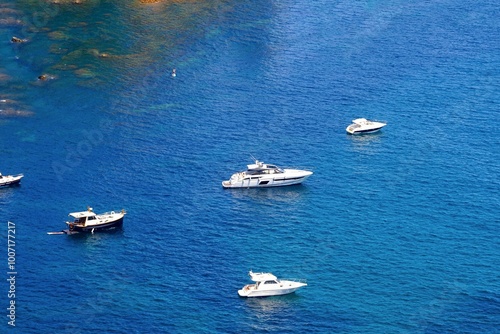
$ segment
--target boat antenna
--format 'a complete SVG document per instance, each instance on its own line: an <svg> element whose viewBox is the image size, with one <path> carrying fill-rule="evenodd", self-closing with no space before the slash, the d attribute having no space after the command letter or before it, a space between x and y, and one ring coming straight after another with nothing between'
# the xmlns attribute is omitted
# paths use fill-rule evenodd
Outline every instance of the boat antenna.
<svg viewBox="0 0 500 334"><path fill-rule="evenodd" d="M257 159L251 154L250 155L254 162L255 160L257 163L258 159Z"/></svg>

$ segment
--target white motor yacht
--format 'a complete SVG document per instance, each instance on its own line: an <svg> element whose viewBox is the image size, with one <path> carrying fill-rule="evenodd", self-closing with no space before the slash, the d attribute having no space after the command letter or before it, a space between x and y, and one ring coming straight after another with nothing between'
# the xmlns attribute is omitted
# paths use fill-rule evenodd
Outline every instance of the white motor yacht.
<svg viewBox="0 0 500 334"><path fill-rule="evenodd" d="M259 297L283 295L293 293L298 289L308 285L302 280L279 280L277 277L270 273L254 273L250 270L249 275L255 283L246 285L242 289L238 290L239 297Z"/></svg>
<svg viewBox="0 0 500 334"><path fill-rule="evenodd" d="M0 173L0 187L7 186L15 185L20 183L21 179L25 176L23 174L11 175L5 175L5 176Z"/></svg>
<svg viewBox="0 0 500 334"><path fill-rule="evenodd" d="M386 123L379 122L375 121L371 121L364 118L359 118L352 121L352 124L347 127L346 130L349 134L362 134L373 133L379 131L382 127L386 126Z"/></svg>
<svg viewBox="0 0 500 334"><path fill-rule="evenodd" d="M256 160L254 164L247 165L248 169L245 171L236 173L231 176L230 180L224 181L222 183L223 188L239 188L262 187L268 187L285 186L299 184L309 177L313 172L305 170L291 169L283 169L275 165L270 164L266 164L260 161Z"/></svg>

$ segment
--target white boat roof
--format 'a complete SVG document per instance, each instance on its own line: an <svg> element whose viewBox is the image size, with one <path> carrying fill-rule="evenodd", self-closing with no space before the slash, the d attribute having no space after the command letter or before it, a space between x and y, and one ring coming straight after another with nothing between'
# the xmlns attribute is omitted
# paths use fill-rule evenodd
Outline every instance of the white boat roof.
<svg viewBox="0 0 500 334"><path fill-rule="evenodd" d="M251 164L247 165L248 170L258 170L269 169L273 169L278 168L278 166L269 164L266 164L260 161L256 160L255 163L256 164Z"/></svg>
<svg viewBox="0 0 500 334"><path fill-rule="evenodd" d="M270 273L254 273L251 271L250 270L249 274L252 280L256 282L271 280L277 280L277 277Z"/></svg>
<svg viewBox="0 0 500 334"><path fill-rule="evenodd" d="M248 170L261 169L266 167L266 165L264 163L257 160L256 159L255 164L251 164L247 165Z"/></svg>
<svg viewBox="0 0 500 334"><path fill-rule="evenodd" d="M93 209L88 209L90 210L79 212L74 212L69 214L69 216L71 216L75 218L80 218L84 217L95 216L96 214L91 210Z"/></svg>

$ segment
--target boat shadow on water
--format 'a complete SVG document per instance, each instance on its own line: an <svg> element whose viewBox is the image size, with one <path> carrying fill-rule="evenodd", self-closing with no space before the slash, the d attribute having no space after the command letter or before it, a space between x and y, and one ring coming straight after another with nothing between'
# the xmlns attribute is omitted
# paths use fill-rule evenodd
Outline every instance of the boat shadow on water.
<svg viewBox="0 0 500 334"><path fill-rule="evenodd" d="M269 202L269 200L280 202L289 203L294 202L298 200L304 195L308 193L309 191L308 187L302 184L292 185L284 187L256 188L246 188L230 189L224 190L236 199L248 200L248 198L252 199L259 202Z"/></svg>
<svg viewBox="0 0 500 334"><path fill-rule="evenodd" d="M301 295L294 293L284 295L263 297L245 298L244 300L248 307L254 312L256 316L260 317L269 316L276 313L280 313L285 310L292 307L303 298Z"/></svg>
<svg viewBox="0 0 500 334"><path fill-rule="evenodd" d="M67 229L59 231L53 232L47 232L48 235L64 235L68 236L72 238L80 239L87 238L92 238L96 239L105 237L111 235L124 235L124 227L114 227L107 229L101 229L93 233L91 232L77 232L67 230Z"/></svg>
<svg viewBox="0 0 500 334"><path fill-rule="evenodd" d="M124 228L122 227L120 227L115 228L106 230L102 230L98 232L92 233L74 233L68 234L63 232L62 234L71 237L68 239L81 240L97 240L106 239L111 237L120 236L124 235Z"/></svg>
<svg viewBox="0 0 500 334"><path fill-rule="evenodd" d="M17 188L21 188L21 184L20 183L18 184L6 186L0 186L0 200L2 197L6 197L14 193L15 189Z"/></svg>
<svg viewBox="0 0 500 334"><path fill-rule="evenodd" d="M363 151L367 150L370 145L376 145L380 143L381 143L384 137L384 133L382 132L376 132L378 133L373 133L357 135L353 136L352 135L348 135L349 140L351 140L353 149L357 151Z"/></svg>

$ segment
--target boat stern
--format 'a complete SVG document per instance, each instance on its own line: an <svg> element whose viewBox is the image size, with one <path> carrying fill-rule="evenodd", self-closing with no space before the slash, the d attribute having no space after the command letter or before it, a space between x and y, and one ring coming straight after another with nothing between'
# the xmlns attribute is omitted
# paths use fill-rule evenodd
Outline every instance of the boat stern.
<svg viewBox="0 0 500 334"><path fill-rule="evenodd" d="M255 290L255 284L246 284L242 289L238 290L238 295L241 297L251 297L252 294Z"/></svg>
<svg viewBox="0 0 500 334"><path fill-rule="evenodd" d="M230 188L241 187L241 183L243 178L245 175L244 171L239 173L234 173L229 180L224 181L222 182L222 186L225 188Z"/></svg>

